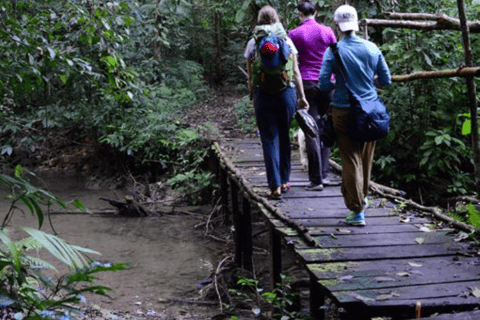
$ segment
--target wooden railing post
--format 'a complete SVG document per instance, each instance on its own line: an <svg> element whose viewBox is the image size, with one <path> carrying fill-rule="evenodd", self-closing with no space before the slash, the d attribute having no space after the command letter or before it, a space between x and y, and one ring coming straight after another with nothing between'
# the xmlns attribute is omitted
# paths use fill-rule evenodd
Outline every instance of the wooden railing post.
<svg viewBox="0 0 480 320"><path fill-rule="evenodd" d="M477 109L476 86L474 77L467 77L466 80L467 81L468 95L470 107L471 129L471 138L474 155L474 162L475 172L474 174L477 192L480 192L480 146L478 130L478 114ZM474 63L472 55L470 36L470 31L466 16L464 0L457 0L460 24L462 33L464 52L466 67L473 67Z"/></svg>

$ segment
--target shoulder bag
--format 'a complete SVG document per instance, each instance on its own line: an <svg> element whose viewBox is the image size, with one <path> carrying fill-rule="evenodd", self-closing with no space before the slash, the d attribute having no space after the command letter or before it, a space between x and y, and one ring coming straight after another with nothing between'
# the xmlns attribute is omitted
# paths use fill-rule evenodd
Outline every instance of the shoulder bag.
<svg viewBox="0 0 480 320"><path fill-rule="evenodd" d="M378 98L375 100L366 100L358 99L350 89L347 83L346 71L339 54L337 44L335 43L330 45L335 57L341 74L346 86L348 93L350 105L349 134L351 139L365 142L378 140L384 137L388 134L390 127L390 117L382 100Z"/></svg>

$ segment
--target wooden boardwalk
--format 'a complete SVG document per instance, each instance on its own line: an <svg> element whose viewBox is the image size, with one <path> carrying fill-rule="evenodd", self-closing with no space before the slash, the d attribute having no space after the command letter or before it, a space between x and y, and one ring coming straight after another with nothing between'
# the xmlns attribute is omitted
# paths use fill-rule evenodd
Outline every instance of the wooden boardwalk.
<svg viewBox="0 0 480 320"><path fill-rule="evenodd" d="M383 316L395 319L413 319L419 310L424 317L437 313L456 313L475 309L480 304L480 265L479 248L468 242L458 240L458 233L451 229L438 229L426 218L414 213L406 214L397 212L395 203L370 195L370 207L366 211L366 227L352 227L345 224L344 219L348 212L340 192L340 186L329 186L320 192L305 191L304 187L308 182L308 176L299 163L297 152L292 151L292 163L291 188L280 201L268 201L262 196L267 190L267 185L262 152L259 139L244 140L226 140L214 145L218 161L217 170L221 180L221 188L230 195L224 199L232 211L236 234L236 262L247 269L251 269L252 250L250 210L252 206L258 207L270 223L271 237L270 255L272 259L272 277L276 284L280 279L281 267L281 239L291 246L310 275L310 312L317 319L324 319L324 303L327 296L347 312L341 314L344 319L366 319ZM438 319L471 319L465 314L465 318L451 314ZM340 175L334 175L333 180L340 181ZM472 318L479 314L470 312Z"/></svg>

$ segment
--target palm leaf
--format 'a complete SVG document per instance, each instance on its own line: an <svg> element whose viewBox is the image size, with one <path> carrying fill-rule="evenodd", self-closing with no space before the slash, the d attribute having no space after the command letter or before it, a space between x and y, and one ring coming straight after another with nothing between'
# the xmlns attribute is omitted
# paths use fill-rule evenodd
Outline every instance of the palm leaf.
<svg viewBox="0 0 480 320"><path fill-rule="evenodd" d="M41 243L45 249L49 251L54 257L66 264L71 268L77 269L89 266L89 263L85 257L82 252L86 252L101 255L98 252L88 249L75 246L69 244L65 241L53 235L45 233L39 230L34 229L32 228L24 227L21 229L28 233L35 239Z"/></svg>

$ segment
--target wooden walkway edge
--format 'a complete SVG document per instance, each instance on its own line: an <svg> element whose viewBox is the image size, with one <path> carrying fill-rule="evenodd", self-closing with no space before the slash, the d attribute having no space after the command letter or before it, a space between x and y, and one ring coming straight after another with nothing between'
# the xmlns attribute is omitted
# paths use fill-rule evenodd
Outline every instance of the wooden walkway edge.
<svg viewBox="0 0 480 320"><path fill-rule="evenodd" d="M320 192L305 191L304 186L308 183L307 174L300 165L296 153L292 152L291 189L278 201L270 201L261 195L268 190L261 147L259 139L223 140L213 145L216 161L216 172L219 177L225 207L230 208L235 229L236 263L247 270L252 270L251 206L256 206L267 219L270 225L270 254L272 269L272 283L280 283L281 265L281 240L290 245L310 276L310 312L317 319L325 319L324 305L327 297L333 299L338 306L346 310L341 319L369 319L382 316L397 319L414 319L417 311L424 317L440 313L471 311L480 306L480 265L479 248L472 243L460 238L454 229L439 228L428 219L417 214L399 212L395 203L383 198L370 197L370 205L366 212L367 227L350 227L343 222L347 212L339 186L329 186ZM452 314L450 318L439 319L470 319L466 314L464 318Z"/></svg>

